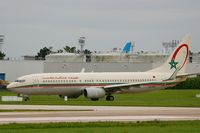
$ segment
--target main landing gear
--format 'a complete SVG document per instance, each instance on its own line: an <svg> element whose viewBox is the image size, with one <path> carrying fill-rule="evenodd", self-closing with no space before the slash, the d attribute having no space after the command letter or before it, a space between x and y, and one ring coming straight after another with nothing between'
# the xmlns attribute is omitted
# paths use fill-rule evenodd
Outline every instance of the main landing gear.
<svg viewBox="0 0 200 133"><path fill-rule="evenodd" d="M29 101L31 99L27 96L29 95L18 94L18 97L22 97L24 101Z"/></svg>
<svg viewBox="0 0 200 133"><path fill-rule="evenodd" d="M106 96L106 101L114 101L114 96L110 95Z"/></svg>
<svg viewBox="0 0 200 133"><path fill-rule="evenodd" d="M106 101L114 101L114 96L110 95L107 95L106 97ZM98 101L100 99L98 98L91 98L92 101Z"/></svg>

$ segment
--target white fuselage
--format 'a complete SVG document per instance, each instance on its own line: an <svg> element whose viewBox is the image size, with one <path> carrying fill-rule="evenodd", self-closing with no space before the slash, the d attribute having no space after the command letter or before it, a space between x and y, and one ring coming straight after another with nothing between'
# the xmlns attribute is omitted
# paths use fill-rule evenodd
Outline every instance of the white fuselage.
<svg viewBox="0 0 200 133"><path fill-rule="evenodd" d="M143 91L147 91L151 89L149 88L157 88L157 87L161 88L165 86L167 84L157 84L163 82L170 74L166 73L138 72L118 72L116 73L51 73L33 74L25 76L19 78L8 86L8 90L15 92L19 94L32 95L57 95L72 96L81 95L83 90L84 89L90 87L98 87L98 88L109 85L121 84L134 83L146 83L144 82L151 83L143 89L141 87L132 89L132 91L138 92Z"/></svg>

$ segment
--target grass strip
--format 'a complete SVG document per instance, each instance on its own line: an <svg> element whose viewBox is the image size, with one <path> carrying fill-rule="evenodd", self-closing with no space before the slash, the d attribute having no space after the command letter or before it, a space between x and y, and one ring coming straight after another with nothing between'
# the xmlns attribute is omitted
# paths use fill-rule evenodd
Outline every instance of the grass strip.
<svg viewBox="0 0 200 133"><path fill-rule="evenodd" d="M112 133L110 132L119 133L127 133L131 132L138 133L153 133L157 132L162 133L191 133L195 133L200 132L200 121L159 121L141 122L137 121L139 122L98 122L78 123L50 123L30 124L18 124L12 123L14 124L8 124L0 125L0 132L5 133L22 133L27 132L32 133L36 132L43 133L52 133L75 132L73 133L79 132L90 133L94 132L99 133Z"/></svg>

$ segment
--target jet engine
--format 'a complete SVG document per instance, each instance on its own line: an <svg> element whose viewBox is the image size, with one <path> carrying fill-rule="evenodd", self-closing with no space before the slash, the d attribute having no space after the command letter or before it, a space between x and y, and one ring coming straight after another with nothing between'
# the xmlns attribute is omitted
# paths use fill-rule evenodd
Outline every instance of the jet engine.
<svg viewBox="0 0 200 133"><path fill-rule="evenodd" d="M99 98L103 98L106 94L105 90L101 88L89 87L91 88L88 88L84 89L84 96L93 100L98 100Z"/></svg>

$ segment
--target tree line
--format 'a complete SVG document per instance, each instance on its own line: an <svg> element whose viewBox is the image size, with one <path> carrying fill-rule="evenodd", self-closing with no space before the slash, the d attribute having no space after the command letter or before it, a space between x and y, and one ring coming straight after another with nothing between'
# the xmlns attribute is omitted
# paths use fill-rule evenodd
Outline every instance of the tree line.
<svg viewBox="0 0 200 133"><path fill-rule="evenodd" d="M50 54L53 53L61 53L65 52L70 53L75 53L80 54L81 52L81 51L76 49L76 47L65 46L65 47L62 48L64 49L60 49L55 52L54 50L53 52L53 47L44 47L41 49L39 51L36 56L35 55L36 60L45 60L45 56ZM86 49L83 51L83 54L87 54L87 55L92 53L90 50Z"/></svg>
<svg viewBox="0 0 200 133"><path fill-rule="evenodd" d="M200 76L196 77L190 78L189 77L186 81L182 82L179 84L173 87L169 87L168 89L200 89Z"/></svg>
<svg viewBox="0 0 200 133"><path fill-rule="evenodd" d="M6 54L0 51L0 60L3 60L6 55Z"/></svg>

